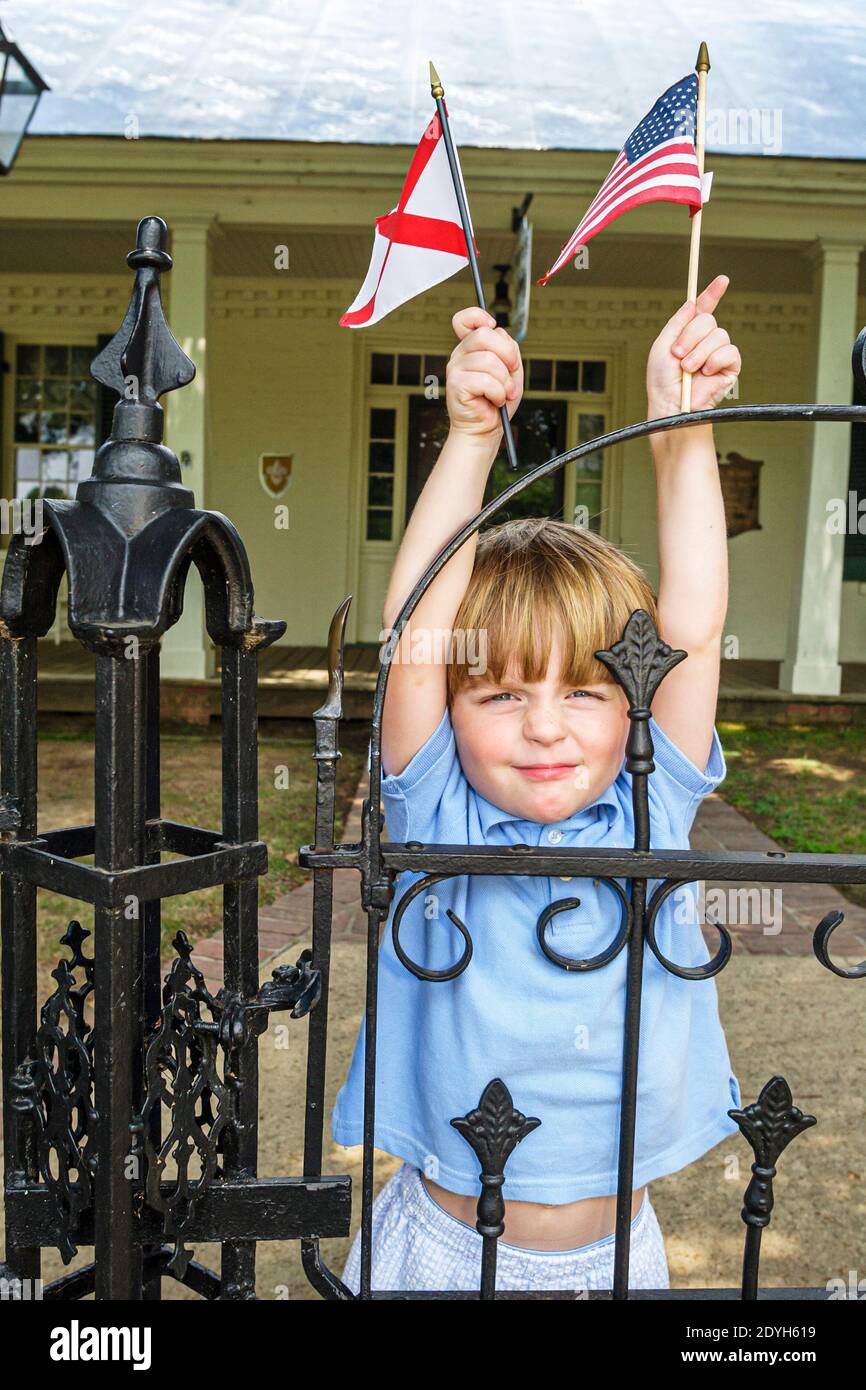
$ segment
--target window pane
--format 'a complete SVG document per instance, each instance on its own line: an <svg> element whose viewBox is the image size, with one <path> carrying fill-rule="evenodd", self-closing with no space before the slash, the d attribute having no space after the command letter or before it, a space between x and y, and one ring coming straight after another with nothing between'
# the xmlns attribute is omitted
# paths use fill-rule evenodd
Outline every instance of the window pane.
<svg viewBox="0 0 866 1390"><path fill-rule="evenodd" d="M577 487L575 497L575 524L583 524L588 529L598 532L600 528L600 512L601 490L600 485L588 484L582 484Z"/></svg>
<svg viewBox="0 0 866 1390"><path fill-rule="evenodd" d="M95 411L96 393L96 383L92 381L75 380L70 383L70 407L73 412L87 414Z"/></svg>
<svg viewBox="0 0 866 1390"><path fill-rule="evenodd" d="M41 383L33 378L19 377L16 383L16 405L21 409L31 406L38 406L41 400Z"/></svg>
<svg viewBox="0 0 866 1390"><path fill-rule="evenodd" d="M372 506L391 506L393 498L393 477L371 476L368 480L368 504Z"/></svg>
<svg viewBox="0 0 866 1390"><path fill-rule="evenodd" d="M18 344L16 358L16 370L20 374L37 376L41 375L40 346L36 344Z"/></svg>
<svg viewBox="0 0 866 1390"><path fill-rule="evenodd" d="M369 510L367 516L367 530L366 539L371 540L391 540L391 510Z"/></svg>
<svg viewBox="0 0 866 1390"><path fill-rule="evenodd" d="M389 442L372 442L369 447L369 472L374 473L392 473L394 469L394 444Z"/></svg>
<svg viewBox="0 0 866 1390"><path fill-rule="evenodd" d="M68 407L69 388L67 381L47 379L44 384L43 391L43 405L46 410L57 411L65 411Z"/></svg>
<svg viewBox="0 0 866 1390"><path fill-rule="evenodd" d="M15 420L15 440L21 442L35 442L38 437L38 417L35 412L17 414Z"/></svg>
<svg viewBox="0 0 866 1390"><path fill-rule="evenodd" d="M374 408L370 410L370 439L391 439L395 438L396 414L394 409Z"/></svg>
<svg viewBox="0 0 866 1390"><path fill-rule="evenodd" d="M591 478L595 477L600 478L602 473L604 455L603 451L597 451L584 456L576 461L576 477L581 478L586 477Z"/></svg>
<svg viewBox="0 0 866 1390"><path fill-rule="evenodd" d="M39 449L19 448L15 454L15 463L16 477L20 480L36 480L39 476L39 467L40 453Z"/></svg>
<svg viewBox="0 0 866 1390"><path fill-rule="evenodd" d="M69 475L71 480L77 482L90 477L93 466L95 451L91 449L75 450L70 455Z"/></svg>
<svg viewBox="0 0 866 1390"><path fill-rule="evenodd" d="M66 416L62 414L47 414L43 413L40 417L40 440L44 443L61 443L66 441Z"/></svg>
<svg viewBox="0 0 866 1390"><path fill-rule="evenodd" d="M444 389L448 357L444 355L431 355L427 354L424 360L424 374L425 378L431 376L436 378L439 384L440 389Z"/></svg>
<svg viewBox="0 0 866 1390"><path fill-rule="evenodd" d="M371 362L370 380L372 384L393 384L393 354L372 353Z"/></svg>
<svg viewBox="0 0 866 1390"><path fill-rule="evenodd" d="M82 376L90 379L90 365L96 354L96 348L88 345L82 346L71 346L70 351L70 371L73 376Z"/></svg>
<svg viewBox="0 0 866 1390"><path fill-rule="evenodd" d="M585 443L605 433L604 415L580 413L578 421L578 443Z"/></svg>
<svg viewBox="0 0 866 1390"><path fill-rule="evenodd" d="M45 375L50 376L64 376L68 375L69 351L67 345L45 345L44 349Z"/></svg>
<svg viewBox="0 0 866 1390"><path fill-rule="evenodd" d="M530 359L529 388L536 390L552 390L553 378L553 365L550 359L534 359Z"/></svg>
<svg viewBox="0 0 866 1390"><path fill-rule="evenodd" d="M95 443L95 431L93 417L70 416L69 425L68 442L79 445Z"/></svg>
<svg viewBox="0 0 866 1390"><path fill-rule="evenodd" d="M556 390L561 391L575 391L579 390L578 361L558 361L556 365Z"/></svg>
<svg viewBox="0 0 866 1390"><path fill-rule="evenodd" d="M585 361L582 365L582 390L589 392L601 392L605 391L606 363L602 361Z"/></svg>
<svg viewBox="0 0 866 1390"><path fill-rule="evenodd" d="M69 456L65 450L50 450L44 452L42 456L42 478L44 482L55 482L60 481L65 482L67 477Z"/></svg>
<svg viewBox="0 0 866 1390"><path fill-rule="evenodd" d="M421 360L420 355L414 354L400 354L398 358L397 379L398 385L418 385L419 381Z"/></svg>

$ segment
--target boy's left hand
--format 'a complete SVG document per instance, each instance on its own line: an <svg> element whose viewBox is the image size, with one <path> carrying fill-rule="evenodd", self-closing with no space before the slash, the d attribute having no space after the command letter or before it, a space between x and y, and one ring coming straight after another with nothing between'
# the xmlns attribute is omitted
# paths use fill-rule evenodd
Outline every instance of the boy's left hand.
<svg viewBox="0 0 866 1390"><path fill-rule="evenodd" d="M729 285L729 277L719 274L693 302L688 301L672 316L655 341L649 353L646 378L649 420L681 414L681 384L684 370L693 372L691 392L691 412L712 408L722 399L738 377L741 367L741 355L726 331L718 326L712 314Z"/></svg>

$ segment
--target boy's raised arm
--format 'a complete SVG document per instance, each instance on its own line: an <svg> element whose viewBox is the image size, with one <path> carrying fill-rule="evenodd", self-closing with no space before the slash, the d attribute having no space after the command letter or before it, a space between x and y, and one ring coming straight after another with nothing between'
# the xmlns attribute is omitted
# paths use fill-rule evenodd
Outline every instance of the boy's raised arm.
<svg viewBox="0 0 866 1390"><path fill-rule="evenodd" d="M512 416L522 396L523 376L519 347L489 313L477 307L463 310L454 315L453 325L459 341L449 360L446 381L446 400L451 430L411 514L394 563L383 608L383 630L387 637L409 593L444 545L481 509L487 479L501 441L500 405L505 404ZM427 589L405 627L388 676L382 722L382 762L385 775L400 774L438 725L446 708L446 668L454 619L466 591L474 563L476 540L474 534L461 546ZM415 655L430 656L430 660L413 660L413 633L416 637Z"/></svg>
<svg viewBox="0 0 866 1390"><path fill-rule="evenodd" d="M698 768L704 770L710 752L716 713L720 668L720 649L728 603L728 575L726 522L712 427L709 423L651 435L657 490L659 565L658 611L660 637L674 648L683 648L690 654L665 676L652 702L652 713L661 729ZM712 314L729 284L727 276L717 276L692 305L689 301L673 316L654 343L647 364L648 419L680 414L680 387L683 369L693 371L692 410L699 411L717 405L739 375L742 358L725 330L719 328Z"/></svg>

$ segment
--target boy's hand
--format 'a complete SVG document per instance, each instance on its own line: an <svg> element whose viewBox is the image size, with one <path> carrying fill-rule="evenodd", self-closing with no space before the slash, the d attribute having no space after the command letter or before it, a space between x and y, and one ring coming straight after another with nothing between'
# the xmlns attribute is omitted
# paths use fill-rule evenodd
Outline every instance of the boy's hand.
<svg viewBox="0 0 866 1390"><path fill-rule="evenodd" d="M523 368L519 347L504 328L496 327L495 318L480 307L470 307L455 313L452 323L459 340L449 359L446 377L446 402L452 431L480 439L498 439L502 431L499 408L506 404L510 418L519 405L523 390Z"/></svg>
<svg viewBox="0 0 866 1390"><path fill-rule="evenodd" d="M649 420L681 414L680 398L683 369L694 372L691 391L691 411L710 409L719 402L737 379L741 368L741 355L725 330L717 326L713 313L729 284L729 277L721 275L715 278L697 298L696 305L689 301L678 309L659 334L649 353L646 378Z"/></svg>

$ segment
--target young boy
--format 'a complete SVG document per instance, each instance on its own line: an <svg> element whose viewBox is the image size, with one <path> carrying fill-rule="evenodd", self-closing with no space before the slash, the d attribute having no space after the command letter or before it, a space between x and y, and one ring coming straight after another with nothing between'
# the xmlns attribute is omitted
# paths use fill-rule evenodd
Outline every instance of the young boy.
<svg viewBox="0 0 866 1390"><path fill-rule="evenodd" d="M407 625L388 677L382 727L382 790L389 839L400 842L632 847L631 777L623 769L629 721L625 693L592 653L618 641L634 608L650 611L663 639L689 656L668 673L654 697L650 723L656 768L649 779L652 848L685 848L698 803L724 779L725 763L714 722L727 594L726 526L711 424L651 435L656 477L660 576L657 602L646 577L631 560L595 533L544 518L507 522L467 540L428 587ZM603 880L471 874L440 881L410 904L400 925L401 949L427 970L445 970L459 958L464 945L446 913L450 907L471 933L474 954L465 971L446 981L421 981L397 959L389 927L399 900L419 875L402 876L380 944L375 1146L405 1160L373 1203L373 1287L381 1289L475 1289L479 1285L482 1240L474 1225L480 1184L475 1154L449 1121L473 1109L490 1079L502 1077L518 1110L543 1122L511 1153L504 1172L505 1228L498 1246L498 1289L612 1287L626 952L592 972L565 971L547 958L535 935L539 914L559 898L580 900L547 923L546 939L558 954L587 960L610 947L620 927L622 903ZM664 1244L646 1187L652 1179L682 1168L738 1129L725 1112L741 1102L719 1019L715 981L675 977L647 950L644 956L629 1284L636 1287L669 1287ZM446 372L450 433L411 516L391 576L382 619L389 631L409 593L443 545L481 509L486 481L501 440L500 405L516 411L524 388L519 348L485 311L469 307L453 317L458 340ZM682 370L692 370L692 410L717 405L740 373L740 353L712 315L729 282L721 275L670 319L652 346L647 365L648 419L678 414ZM666 900L656 919L656 939L665 958L690 967L709 960L690 888ZM331 1121L335 1142L351 1146L362 1141L364 1022ZM342 1279L357 1293L361 1233L350 1251ZM428 643L419 662L417 633L464 635L464 643Z"/></svg>

